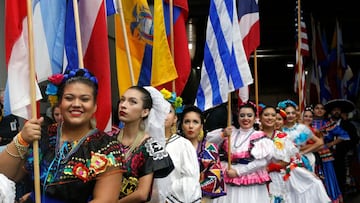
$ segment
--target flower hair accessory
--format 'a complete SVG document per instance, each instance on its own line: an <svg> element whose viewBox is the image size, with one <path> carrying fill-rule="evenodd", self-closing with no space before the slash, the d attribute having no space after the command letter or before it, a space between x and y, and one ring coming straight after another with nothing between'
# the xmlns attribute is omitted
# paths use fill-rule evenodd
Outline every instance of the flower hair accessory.
<svg viewBox="0 0 360 203"><path fill-rule="evenodd" d="M176 96L176 92L171 92L164 88L160 91L164 98L166 100L171 103L174 107L176 113L182 113L183 109L183 105L182 102L183 102L182 98L180 96Z"/></svg>
<svg viewBox="0 0 360 203"><path fill-rule="evenodd" d="M285 120L286 120L287 115L285 111L279 107L276 107L276 113L279 113L281 117Z"/></svg>
<svg viewBox="0 0 360 203"><path fill-rule="evenodd" d="M292 107L297 108L297 104L293 101L288 99L289 100L280 101L277 106L282 109L284 109L289 106L294 106Z"/></svg>
<svg viewBox="0 0 360 203"><path fill-rule="evenodd" d="M51 105L52 106L56 105L58 101L58 91L61 86L67 81L72 78L78 77L82 77L87 79L94 83L97 89L98 83L96 77L85 68L81 68L83 69L72 69L66 70L64 74L60 73L55 74L47 78L49 82L46 89L45 94L48 95L48 99Z"/></svg>
<svg viewBox="0 0 360 203"><path fill-rule="evenodd" d="M245 102L244 102L239 105L239 109L243 108L244 107L251 107L254 111L256 113L258 109L257 108L256 104L251 101L247 101Z"/></svg>

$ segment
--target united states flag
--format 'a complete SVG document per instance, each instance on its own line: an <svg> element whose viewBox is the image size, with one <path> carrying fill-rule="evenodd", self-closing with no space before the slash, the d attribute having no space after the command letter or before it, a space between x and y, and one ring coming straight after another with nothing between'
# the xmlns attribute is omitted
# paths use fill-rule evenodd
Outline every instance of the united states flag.
<svg viewBox="0 0 360 203"><path fill-rule="evenodd" d="M303 57L305 56L309 56L309 51L308 38L307 34L306 25L302 16L302 11L300 7L300 21L299 19L299 15L298 11L300 4L297 3L297 5L295 11L295 16L296 38L296 66L295 71L294 86L294 90L296 94L297 92L299 96L299 100L300 110L303 110L306 104L306 91L305 74L303 62ZM299 38L298 38L300 34L300 40L298 40ZM301 77L300 82L299 81L299 77L300 79ZM299 30L300 27L300 32Z"/></svg>

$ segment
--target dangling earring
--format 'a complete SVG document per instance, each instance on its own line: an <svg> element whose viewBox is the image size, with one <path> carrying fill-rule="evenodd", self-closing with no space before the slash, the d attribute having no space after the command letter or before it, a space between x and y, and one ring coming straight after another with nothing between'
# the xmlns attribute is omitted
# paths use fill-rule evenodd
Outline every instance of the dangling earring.
<svg viewBox="0 0 360 203"><path fill-rule="evenodd" d="M144 131L145 129L145 125L144 120L141 120L139 127L140 131Z"/></svg>
<svg viewBox="0 0 360 203"><path fill-rule="evenodd" d="M90 125L92 129L95 129L96 127L96 118L94 117L90 119Z"/></svg>
<svg viewBox="0 0 360 203"><path fill-rule="evenodd" d="M204 133L203 129L201 129L199 134L198 137L198 141L202 141L204 137Z"/></svg>
<svg viewBox="0 0 360 203"><path fill-rule="evenodd" d="M173 124L171 127L170 132L171 130L171 134L176 134L177 133L177 129L176 124Z"/></svg>

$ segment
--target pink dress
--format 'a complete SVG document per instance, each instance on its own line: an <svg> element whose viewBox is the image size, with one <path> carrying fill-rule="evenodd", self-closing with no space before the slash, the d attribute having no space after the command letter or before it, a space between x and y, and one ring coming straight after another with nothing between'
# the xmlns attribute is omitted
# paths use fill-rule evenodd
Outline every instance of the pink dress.
<svg viewBox="0 0 360 203"><path fill-rule="evenodd" d="M231 178L227 176L226 170L228 167L227 155L228 151L228 138L221 138L221 128L208 133L207 138L209 142L214 142L220 146L224 156L221 162L224 172L224 177L226 185L227 195L217 198L212 202L245 202L249 203L270 202L268 191L266 185L270 181L270 177L266 170L267 163L271 160L274 148L272 140L268 138L262 131L256 131L253 129L239 129L233 128L232 134L230 138L231 146L231 168L235 169L239 175L235 178Z"/></svg>

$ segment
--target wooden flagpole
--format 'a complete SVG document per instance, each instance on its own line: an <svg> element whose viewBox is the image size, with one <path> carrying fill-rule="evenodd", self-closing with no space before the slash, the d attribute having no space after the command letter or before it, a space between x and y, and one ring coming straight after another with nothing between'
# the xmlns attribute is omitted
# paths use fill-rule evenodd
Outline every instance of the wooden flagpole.
<svg viewBox="0 0 360 203"><path fill-rule="evenodd" d="M230 127L231 125L231 109L232 111L231 105L232 107L231 102L231 93L228 93L228 111L227 122L227 126ZM229 135L227 136L228 142L228 169L232 168L231 167L231 135Z"/></svg>
<svg viewBox="0 0 360 203"><path fill-rule="evenodd" d="M118 11L120 16L122 31L123 31L123 35L125 46L126 51L127 55L128 66L130 74L131 84L134 85L135 85L135 81L134 77L133 68L131 57L131 53L127 36L124 14L123 13L122 0L118 0L118 5L119 11Z"/></svg>
<svg viewBox="0 0 360 203"><path fill-rule="evenodd" d="M297 35L298 39L297 54L297 58L298 58L297 62L298 66L298 87L299 107L299 112L302 112L303 110L302 108L303 98L304 100L302 92L303 91L302 87L301 83L302 85L302 61L300 57L301 57L301 18L301 5L300 0L298 0L297 4L298 8L297 13L297 25L298 31Z"/></svg>
<svg viewBox="0 0 360 203"><path fill-rule="evenodd" d="M29 54L29 58L30 90L31 113L32 118L36 118L37 116L36 97L36 90L35 83L36 85L35 69L34 52L33 29L33 24L32 15L33 17L32 8L32 0L27 0L27 13L28 35ZM36 203L40 203L41 202L40 193L41 195L40 186L40 179L39 156L39 144L37 139L33 142L33 146L34 168L34 183L35 197L35 201Z"/></svg>
<svg viewBox="0 0 360 203"><path fill-rule="evenodd" d="M75 22L76 36L77 46L78 54L79 68L84 68L83 57L82 46L81 37L81 33L79 19L78 4L77 0L73 0L74 18Z"/></svg>
<svg viewBox="0 0 360 203"><path fill-rule="evenodd" d="M175 57L174 52L174 29L173 18L174 20L173 11L173 0L169 0L169 7L170 23L170 49L173 60L174 60ZM172 92L176 92L176 89L175 78L172 82ZM175 61L174 62L175 64Z"/></svg>
<svg viewBox="0 0 360 203"><path fill-rule="evenodd" d="M255 83L255 99L256 107L260 106L259 105L258 88L259 90L258 85L258 77L257 62L257 53L255 48L254 53L254 67ZM256 117L259 118L259 113L257 110Z"/></svg>

